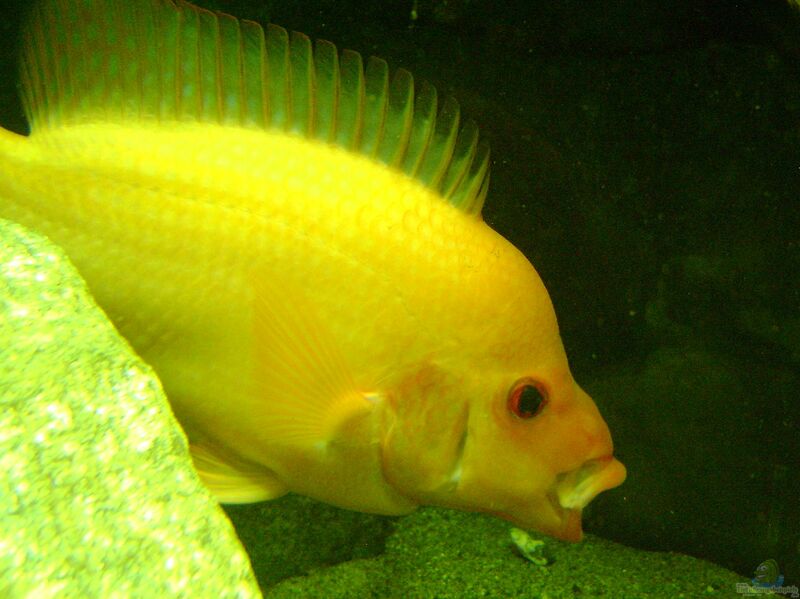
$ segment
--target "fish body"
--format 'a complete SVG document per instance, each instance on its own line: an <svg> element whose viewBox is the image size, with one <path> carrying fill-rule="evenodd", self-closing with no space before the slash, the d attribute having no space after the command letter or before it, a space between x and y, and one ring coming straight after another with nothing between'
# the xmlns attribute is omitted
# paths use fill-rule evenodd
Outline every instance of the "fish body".
<svg viewBox="0 0 800 599"><path fill-rule="evenodd" d="M360 59L320 42L313 51L306 37L204 11L183 2L143 1L49 0L33 12L23 46L23 90L33 133L27 137L0 130L0 216L40 230L66 249L106 313L141 356L153 366L188 437L198 473L223 502L266 500L292 490L351 509L401 515L424 503L492 513L563 538L580 539L580 510L599 492L623 482L624 468L613 458L610 434L590 397L572 379L547 290L527 258L479 218L486 187L488 158L469 125L459 129L458 110L446 102L437 113L436 98L403 73L390 81L380 60L361 67ZM174 64L158 59L167 51L176 54Z"/></svg>

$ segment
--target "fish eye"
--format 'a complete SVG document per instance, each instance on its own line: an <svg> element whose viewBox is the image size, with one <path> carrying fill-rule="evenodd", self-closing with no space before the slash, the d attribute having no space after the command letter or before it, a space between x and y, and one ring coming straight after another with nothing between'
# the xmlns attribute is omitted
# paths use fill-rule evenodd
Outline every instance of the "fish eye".
<svg viewBox="0 0 800 599"><path fill-rule="evenodd" d="M522 379L513 386L509 394L507 402L508 408L515 416L521 419L529 419L534 417L539 414L547 403L547 399L546 394L542 385L530 379Z"/></svg>

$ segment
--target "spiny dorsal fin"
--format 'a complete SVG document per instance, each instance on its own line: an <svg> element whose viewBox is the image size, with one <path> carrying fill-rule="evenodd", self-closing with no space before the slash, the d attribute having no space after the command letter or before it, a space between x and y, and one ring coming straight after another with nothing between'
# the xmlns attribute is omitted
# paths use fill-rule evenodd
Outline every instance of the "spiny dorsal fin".
<svg viewBox="0 0 800 599"><path fill-rule="evenodd" d="M348 50L338 52L333 44L319 40L313 45L307 36L272 25L266 26L202 9L181 0L43 0L34 7L24 38L22 64L23 102L33 131L88 122L194 121L275 130L321 140L371 157L416 178L465 212L479 215L488 185L489 146L478 138L477 128L471 121L462 127L457 101L447 97L440 110L436 90L424 82L417 92L410 72L399 68L391 78L385 61L372 57L364 68L360 54Z"/></svg>

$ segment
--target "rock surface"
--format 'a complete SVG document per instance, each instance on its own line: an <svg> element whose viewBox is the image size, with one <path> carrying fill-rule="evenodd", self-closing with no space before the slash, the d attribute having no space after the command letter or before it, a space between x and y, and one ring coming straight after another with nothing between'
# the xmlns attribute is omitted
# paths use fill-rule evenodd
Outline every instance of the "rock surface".
<svg viewBox="0 0 800 599"><path fill-rule="evenodd" d="M0 221L0 596L4 598L29 597L256 597L260 595L248 561L228 520L194 474L183 434L175 421L157 379L116 332L89 295L84 283L61 251L43 238L6 221Z"/></svg>
<svg viewBox="0 0 800 599"><path fill-rule="evenodd" d="M246 544L266 599L432 598L445 599L476 598L555 599L596 598L665 599L705 597L709 599L737 597L737 585L747 586L746 579L717 565L685 555L637 550L589 534L581 543L563 542L534 533L530 535L541 542L546 565L539 566L521 556L510 535L512 525L494 517L437 508L422 508L400 519L348 512L301 497L289 495L271 502L225 507Z"/></svg>

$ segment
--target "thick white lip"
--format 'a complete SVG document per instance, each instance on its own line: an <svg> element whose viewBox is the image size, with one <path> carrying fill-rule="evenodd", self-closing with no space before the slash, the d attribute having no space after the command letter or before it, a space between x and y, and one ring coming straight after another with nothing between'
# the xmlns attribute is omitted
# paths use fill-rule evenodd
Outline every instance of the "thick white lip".
<svg viewBox="0 0 800 599"><path fill-rule="evenodd" d="M597 495L601 492L614 487L622 483L626 474L625 467L612 456L608 455L600 458L589 460L575 470L559 475L555 488L555 494L558 500L558 505L565 510L581 510Z"/></svg>

